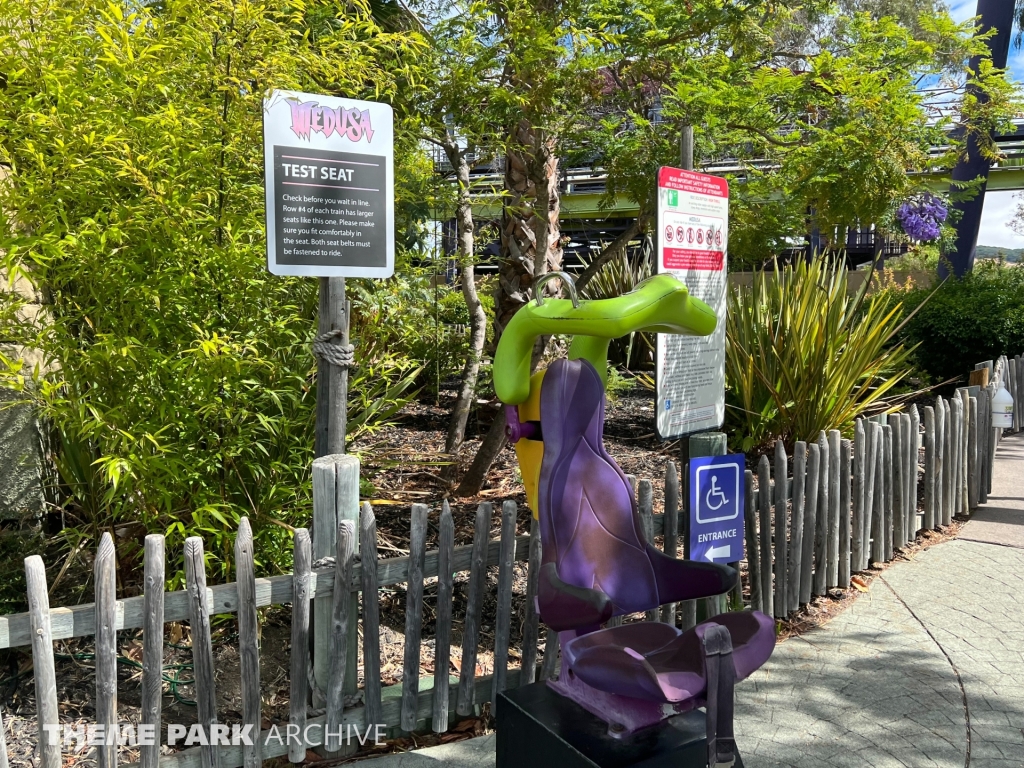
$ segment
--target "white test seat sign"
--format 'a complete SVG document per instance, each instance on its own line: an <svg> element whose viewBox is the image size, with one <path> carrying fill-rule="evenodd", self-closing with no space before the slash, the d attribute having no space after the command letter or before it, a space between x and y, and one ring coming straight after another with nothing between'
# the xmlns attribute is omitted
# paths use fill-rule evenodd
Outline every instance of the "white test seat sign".
<svg viewBox="0 0 1024 768"><path fill-rule="evenodd" d="M264 100L264 148L268 269L272 274L326 277L390 277L394 271L394 224L393 111L387 104L275 89Z"/></svg>

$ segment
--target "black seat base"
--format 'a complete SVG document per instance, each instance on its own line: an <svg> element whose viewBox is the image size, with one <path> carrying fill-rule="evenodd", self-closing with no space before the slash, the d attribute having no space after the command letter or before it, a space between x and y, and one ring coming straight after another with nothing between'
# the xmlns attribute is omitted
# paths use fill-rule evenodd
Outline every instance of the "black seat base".
<svg viewBox="0 0 1024 768"><path fill-rule="evenodd" d="M551 689L546 683L541 682L500 693L496 701L497 741L497 768L707 768L706 718L703 711L696 710L671 717L656 725L622 738L609 736L607 723ZM742 760L737 752L733 768L743 768Z"/></svg>

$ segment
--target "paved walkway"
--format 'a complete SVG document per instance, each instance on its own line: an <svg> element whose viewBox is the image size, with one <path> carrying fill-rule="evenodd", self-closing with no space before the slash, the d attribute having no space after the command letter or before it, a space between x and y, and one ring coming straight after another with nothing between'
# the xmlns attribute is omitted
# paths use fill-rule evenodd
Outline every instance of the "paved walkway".
<svg viewBox="0 0 1024 768"><path fill-rule="evenodd" d="M737 687L736 737L748 768L821 768L825 766L877 768L1024 768L1024 434L1005 439L1000 447L989 505L965 526L961 538L920 552L913 561L894 565L873 582L870 590L826 626L780 644L768 665ZM490 768L494 765L493 736L373 761L373 768L430 768L442 764L456 768Z"/></svg>

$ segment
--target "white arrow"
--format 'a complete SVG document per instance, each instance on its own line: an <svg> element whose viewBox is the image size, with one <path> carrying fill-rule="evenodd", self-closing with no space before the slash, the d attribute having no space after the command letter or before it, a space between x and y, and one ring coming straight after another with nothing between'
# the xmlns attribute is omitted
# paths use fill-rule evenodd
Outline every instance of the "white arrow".
<svg viewBox="0 0 1024 768"><path fill-rule="evenodd" d="M720 557L728 558L731 553L731 545L727 544L717 547L710 547L706 552L705 557L710 561Z"/></svg>

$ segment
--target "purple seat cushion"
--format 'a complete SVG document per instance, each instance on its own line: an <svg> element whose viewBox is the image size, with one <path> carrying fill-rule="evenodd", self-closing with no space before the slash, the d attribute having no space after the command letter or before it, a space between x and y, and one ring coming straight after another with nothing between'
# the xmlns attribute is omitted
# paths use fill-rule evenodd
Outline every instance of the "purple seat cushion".
<svg viewBox="0 0 1024 768"><path fill-rule="evenodd" d="M685 632L665 624L646 622L623 625L585 634L568 642L563 649L566 667L588 685L601 691L633 698L671 703L676 703L704 696L706 676L703 664L702 639L707 628L715 623L729 629L733 645L732 659L738 680L744 679L768 660L775 646L774 621L760 612L745 611L719 615Z"/></svg>

